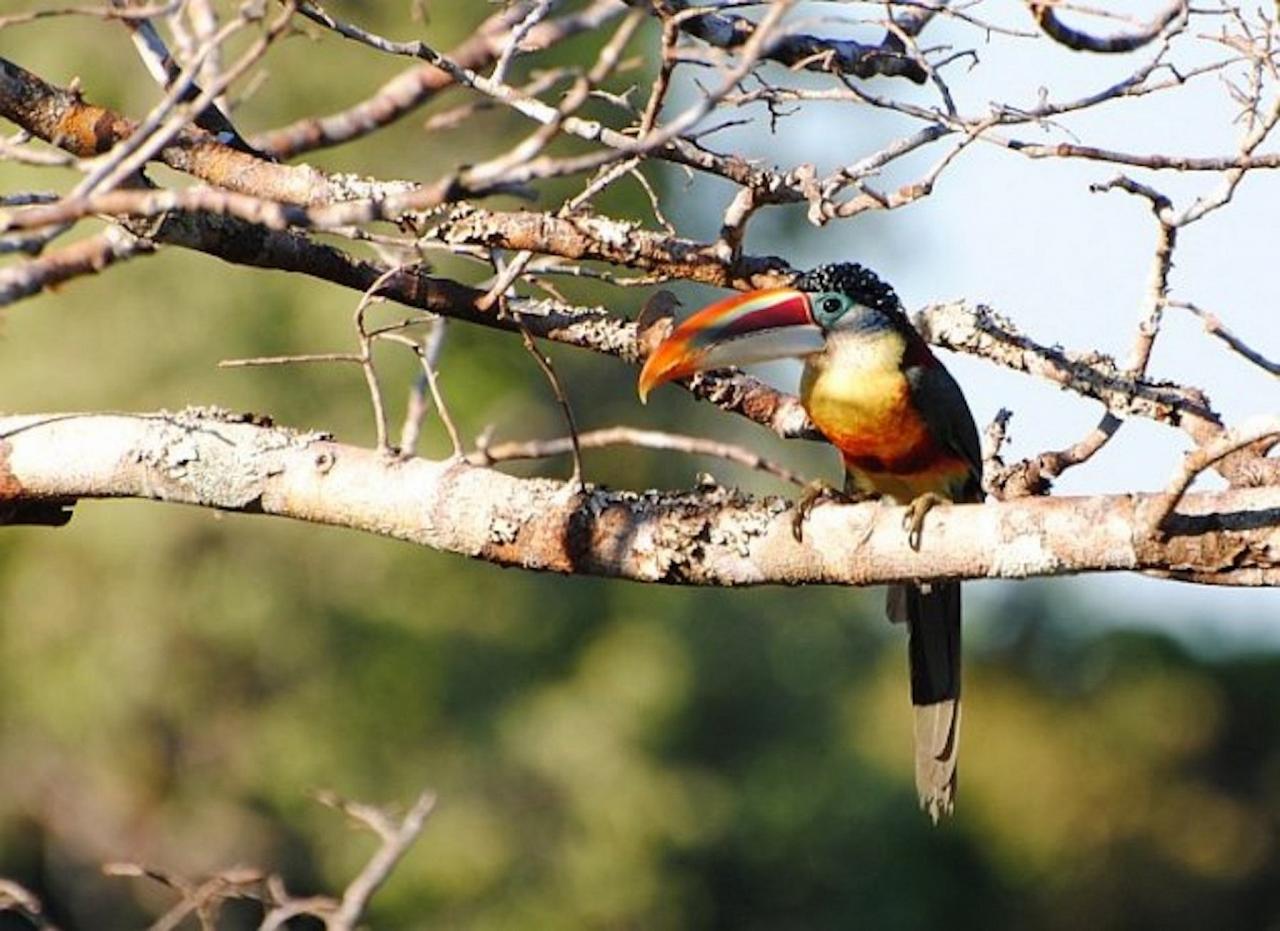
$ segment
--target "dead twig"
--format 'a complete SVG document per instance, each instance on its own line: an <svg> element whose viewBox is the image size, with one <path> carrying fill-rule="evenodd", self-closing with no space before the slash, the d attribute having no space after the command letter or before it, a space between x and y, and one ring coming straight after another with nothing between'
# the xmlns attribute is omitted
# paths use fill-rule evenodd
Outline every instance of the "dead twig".
<svg viewBox="0 0 1280 931"><path fill-rule="evenodd" d="M48 918L38 897L21 885L10 880L0 879L0 914L7 912L21 916L38 931L58 931L57 927Z"/></svg>
<svg viewBox="0 0 1280 931"><path fill-rule="evenodd" d="M383 843L359 875L348 885L336 910L327 920L326 927L331 931L354 931L372 896L389 877L396 865L417 839L436 804L437 798L433 792L424 791L403 817L397 821L386 812L375 807L342 799L331 793L317 794L319 802L342 812L377 835Z"/></svg>
<svg viewBox="0 0 1280 931"><path fill-rule="evenodd" d="M576 435L578 449L597 449L618 446L627 446L714 457L771 475L802 488L810 484L808 479L743 446L693 436L621 426L590 430ZM506 461L544 458L572 453L575 446L573 435L550 439L491 443L486 436L477 441L477 450L465 457L471 464L487 466Z"/></svg>
<svg viewBox="0 0 1280 931"><path fill-rule="evenodd" d="M1055 8L1056 4L1051 2L1030 2L1029 8L1037 22L1047 35L1055 41L1073 50L1101 53L1125 53L1133 51L1154 41L1168 30L1180 28L1188 16L1189 6L1186 0L1175 0L1170 6L1159 14L1146 26L1132 33L1100 37L1069 27L1058 18Z"/></svg>
<svg viewBox="0 0 1280 931"><path fill-rule="evenodd" d="M1218 316L1190 302L1180 301L1168 301L1167 306L1186 310L1202 320L1206 332L1225 343L1230 349L1272 376L1280 376L1280 364L1267 358L1259 352L1251 347L1224 325Z"/></svg>
<svg viewBox="0 0 1280 931"><path fill-rule="evenodd" d="M1280 417L1265 416L1250 419L1211 442L1189 452L1162 495L1156 501L1148 518L1147 533L1153 536L1162 536L1165 532L1165 525L1197 477L1216 463L1237 452L1253 446L1270 446L1280 439Z"/></svg>

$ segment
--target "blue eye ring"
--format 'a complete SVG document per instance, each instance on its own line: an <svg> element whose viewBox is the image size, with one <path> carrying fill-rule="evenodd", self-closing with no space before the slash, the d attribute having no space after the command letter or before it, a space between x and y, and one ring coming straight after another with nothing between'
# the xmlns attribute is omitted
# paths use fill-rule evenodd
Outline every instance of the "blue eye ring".
<svg viewBox="0 0 1280 931"><path fill-rule="evenodd" d="M814 295L813 300L813 311L815 319L825 326L831 326L844 316L850 308L852 302L848 297L837 292L828 291Z"/></svg>

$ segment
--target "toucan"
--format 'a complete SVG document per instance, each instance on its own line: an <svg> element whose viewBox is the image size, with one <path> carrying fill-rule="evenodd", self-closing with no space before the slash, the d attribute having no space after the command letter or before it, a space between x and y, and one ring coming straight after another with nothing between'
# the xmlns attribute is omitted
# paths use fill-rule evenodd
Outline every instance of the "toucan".
<svg viewBox="0 0 1280 931"><path fill-rule="evenodd" d="M842 456L846 478L840 496L856 500L878 496L906 506L913 546L917 546L924 513L936 503L982 501L982 462L977 427L960 387L909 321L894 290L869 269L854 263L837 263L799 274L790 286L769 288L731 296L704 308L680 324L649 355L639 377L641 400L657 385L701 371L788 358L805 361L799 397L812 422ZM960 717L961 603L959 582L901 583L890 587L887 605L889 619L907 624L911 699L914 707L915 778L921 806L934 822L954 809ZM817 496L807 494L797 511L799 528Z"/></svg>

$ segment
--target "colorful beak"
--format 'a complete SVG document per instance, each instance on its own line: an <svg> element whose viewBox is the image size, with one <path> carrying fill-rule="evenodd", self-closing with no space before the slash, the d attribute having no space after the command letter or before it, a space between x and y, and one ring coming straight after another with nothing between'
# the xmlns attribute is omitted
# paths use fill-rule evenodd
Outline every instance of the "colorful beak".
<svg viewBox="0 0 1280 931"><path fill-rule="evenodd" d="M814 322L808 296L803 292L790 288L772 288L732 296L704 308L683 322L649 356L640 374L638 389L642 403L653 388L663 383L707 370L809 355L824 349L824 333Z"/></svg>

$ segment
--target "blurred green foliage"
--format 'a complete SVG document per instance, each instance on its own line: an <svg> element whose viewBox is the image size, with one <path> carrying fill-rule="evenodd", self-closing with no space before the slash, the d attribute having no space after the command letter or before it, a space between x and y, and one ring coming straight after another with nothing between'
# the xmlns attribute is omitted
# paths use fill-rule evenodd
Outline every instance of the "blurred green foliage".
<svg viewBox="0 0 1280 931"><path fill-rule="evenodd" d="M100 876L103 861L133 859L192 875L246 862L281 870L294 893L342 889L373 846L307 797L318 786L369 802L406 802L427 785L442 797L423 838L374 902L373 927L542 928L1139 928L1274 927L1279 914L1280 658L1200 659L1157 635L1076 633L1097 612L1070 583L1013 586L970 625L962 787L958 818L936 830L914 809L902 635L881 620L879 593L827 590L692 591L520 574L349 532L148 504L85 503L66 530L5 529L0 542L0 872L38 890L63 928L136 928L172 901L164 889ZM223 357L347 349L354 295L291 277L232 268L199 256L165 252L17 306L4 319L0 395L7 410L142 409L216 403L370 442L369 406L358 373L334 365L218 371ZM547 387L515 339L455 325L444 352L444 390L469 436L492 424L500 438L560 432ZM61 20L0 34L0 52L62 84L79 75L89 98L138 116L156 99L123 30L85 19ZM349 104L401 66L349 45L294 37L269 60L269 77L238 111L249 131ZM785 444L668 392L645 410L633 403L633 373L604 359L554 352L586 428L624 422L711 432L767 449L817 473L834 468L825 450ZM489 112L460 133L424 140L418 115L381 135L313 158L321 166L429 181L448 165L529 128ZM776 488L717 463L628 452L590 455L591 478L623 486L686 485L700 468L756 490ZM491 9L487 4L429 4L428 36L446 48ZM351 3L333 9L400 36L414 34L403 4ZM381 361L396 416L413 367L391 351ZM570 291L630 312L640 296L571 282ZM50 186L49 177L0 165L0 189ZM620 187L605 207L644 218L641 192ZM589 61L602 37L586 36L556 56ZM446 448L432 423L426 451Z"/></svg>

